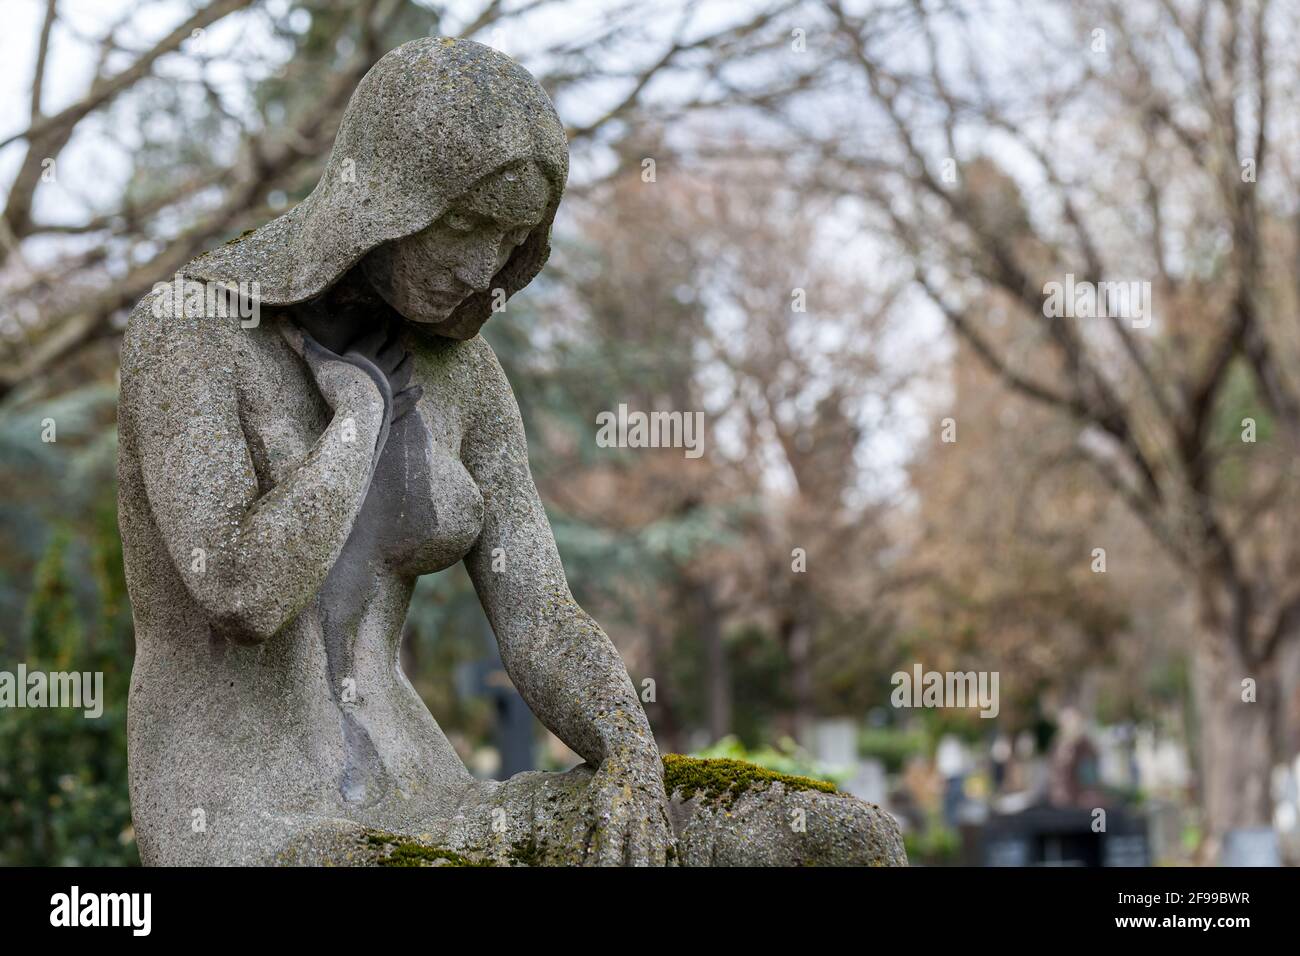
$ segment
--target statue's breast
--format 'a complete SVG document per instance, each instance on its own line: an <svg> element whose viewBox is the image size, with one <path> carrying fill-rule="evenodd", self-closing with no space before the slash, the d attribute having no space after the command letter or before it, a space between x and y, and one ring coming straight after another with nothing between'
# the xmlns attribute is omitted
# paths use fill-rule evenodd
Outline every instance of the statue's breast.
<svg viewBox="0 0 1300 956"><path fill-rule="evenodd" d="M436 420L439 409L428 398L392 426L342 560L383 563L401 574L418 575L439 571L460 561L478 538L483 520L483 496L449 444L458 438L449 421ZM277 334L265 334L255 329L241 344L241 418L262 495L285 479L310 451L332 416L301 363ZM439 424L438 438L429 425Z"/></svg>
<svg viewBox="0 0 1300 956"><path fill-rule="evenodd" d="M478 488L459 459L434 439L418 407L393 425L372 479L366 501L358 518L379 557L402 574L417 575L443 570L461 560L477 539L482 527L484 502Z"/></svg>

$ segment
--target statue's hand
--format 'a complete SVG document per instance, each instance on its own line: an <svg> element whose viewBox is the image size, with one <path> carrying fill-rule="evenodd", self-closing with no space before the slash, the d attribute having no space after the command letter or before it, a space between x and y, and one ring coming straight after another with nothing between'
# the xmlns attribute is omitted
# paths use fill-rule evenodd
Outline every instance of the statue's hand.
<svg viewBox="0 0 1300 956"><path fill-rule="evenodd" d="M398 328L394 325L387 329L379 326L359 336L349 344L344 354L344 359L366 365L383 375L392 396L390 422L398 421L414 408L422 396L422 386L411 383L412 363L411 355L402 348Z"/></svg>
<svg viewBox="0 0 1300 956"><path fill-rule="evenodd" d="M386 406L392 395L384 395L386 380L357 363L349 361L322 346L307 332L297 325L286 322L281 329L284 338L307 365L318 389L330 408L338 411L349 407L349 403L367 395L374 396L375 390Z"/></svg>
<svg viewBox="0 0 1300 956"><path fill-rule="evenodd" d="M339 354L324 347L304 329L297 325L287 324L282 331L293 349L302 356L325 400L335 410L356 387L369 380L378 390L387 414L385 424L397 421L414 408L422 395L422 387L410 384L411 366L410 354L401 349L397 334L389 335L382 327L358 336Z"/></svg>
<svg viewBox="0 0 1300 956"><path fill-rule="evenodd" d="M662 774L662 761L652 742L648 748L641 746L621 750L602 761L590 784L593 830L584 863L591 866L666 866L673 838Z"/></svg>

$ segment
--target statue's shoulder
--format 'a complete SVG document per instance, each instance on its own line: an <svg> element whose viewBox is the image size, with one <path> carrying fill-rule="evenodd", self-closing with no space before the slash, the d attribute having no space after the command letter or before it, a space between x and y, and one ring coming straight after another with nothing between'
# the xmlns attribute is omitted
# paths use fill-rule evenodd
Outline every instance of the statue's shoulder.
<svg viewBox="0 0 1300 956"><path fill-rule="evenodd" d="M482 406L499 410L515 411L517 407L513 390L500 361L492 347L482 335L476 335L463 343L466 352L465 361L473 370L480 390L477 398Z"/></svg>
<svg viewBox="0 0 1300 956"><path fill-rule="evenodd" d="M128 422L143 409L172 402L177 393L195 389L204 394L220 394L226 382L236 375L246 344L239 315L222 314L226 311L192 307L187 309L173 286L169 295L161 281L137 302L129 315L120 346L120 382L119 399L120 421Z"/></svg>
<svg viewBox="0 0 1300 956"><path fill-rule="evenodd" d="M518 417L518 406L510 383L494 350L480 334L463 341L446 340L435 347L436 357L431 364L444 395L460 408L466 422L481 424L512 420Z"/></svg>
<svg viewBox="0 0 1300 956"><path fill-rule="evenodd" d="M481 334L477 334L463 342L458 343L462 361L469 367L483 375L504 380L505 376L499 359L489 343Z"/></svg>
<svg viewBox="0 0 1300 956"><path fill-rule="evenodd" d="M493 349L480 334L466 340L455 340L443 338L428 340L412 345L412 349L422 358L428 374L443 380L460 390L477 392L486 386L498 387L503 384L509 388L504 371Z"/></svg>
<svg viewBox="0 0 1300 956"><path fill-rule="evenodd" d="M191 287L194 283L180 279L170 282L158 282L135 305L128 318L122 341L121 353L124 365L123 372L127 374L149 359L164 356L173 357L176 352L207 353L229 348L233 336L239 331L241 318L237 308L232 310L213 306L214 297Z"/></svg>

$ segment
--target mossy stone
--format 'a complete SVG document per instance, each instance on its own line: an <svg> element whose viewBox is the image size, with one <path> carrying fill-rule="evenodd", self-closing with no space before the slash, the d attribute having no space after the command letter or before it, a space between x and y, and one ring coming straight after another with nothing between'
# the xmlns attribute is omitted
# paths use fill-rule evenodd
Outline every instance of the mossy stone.
<svg viewBox="0 0 1300 956"><path fill-rule="evenodd" d="M367 830L362 837L363 841L375 854L374 865L394 867L453 866L472 867L494 865L489 862L480 862L450 850L422 843L412 838L377 830Z"/></svg>
<svg viewBox="0 0 1300 956"><path fill-rule="evenodd" d="M668 794L688 800L698 795L729 805L741 794L751 789L765 789L773 783L780 783L789 791L812 790L834 794L840 793L833 783L808 777L781 773L744 761L721 758L696 758L675 754L665 754L663 758L665 788Z"/></svg>

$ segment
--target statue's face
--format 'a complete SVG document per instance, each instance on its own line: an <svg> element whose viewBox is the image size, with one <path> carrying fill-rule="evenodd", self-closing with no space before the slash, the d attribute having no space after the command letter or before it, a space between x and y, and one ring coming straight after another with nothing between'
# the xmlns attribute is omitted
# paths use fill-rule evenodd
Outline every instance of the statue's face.
<svg viewBox="0 0 1300 956"><path fill-rule="evenodd" d="M470 294L486 290L514 251L543 220L549 201L549 186L535 163L527 162L493 174L461 197L443 216L421 232L379 247L367 255L361 265L370 284L393 308L409 321L435 326L445 321Z"/></svg>

